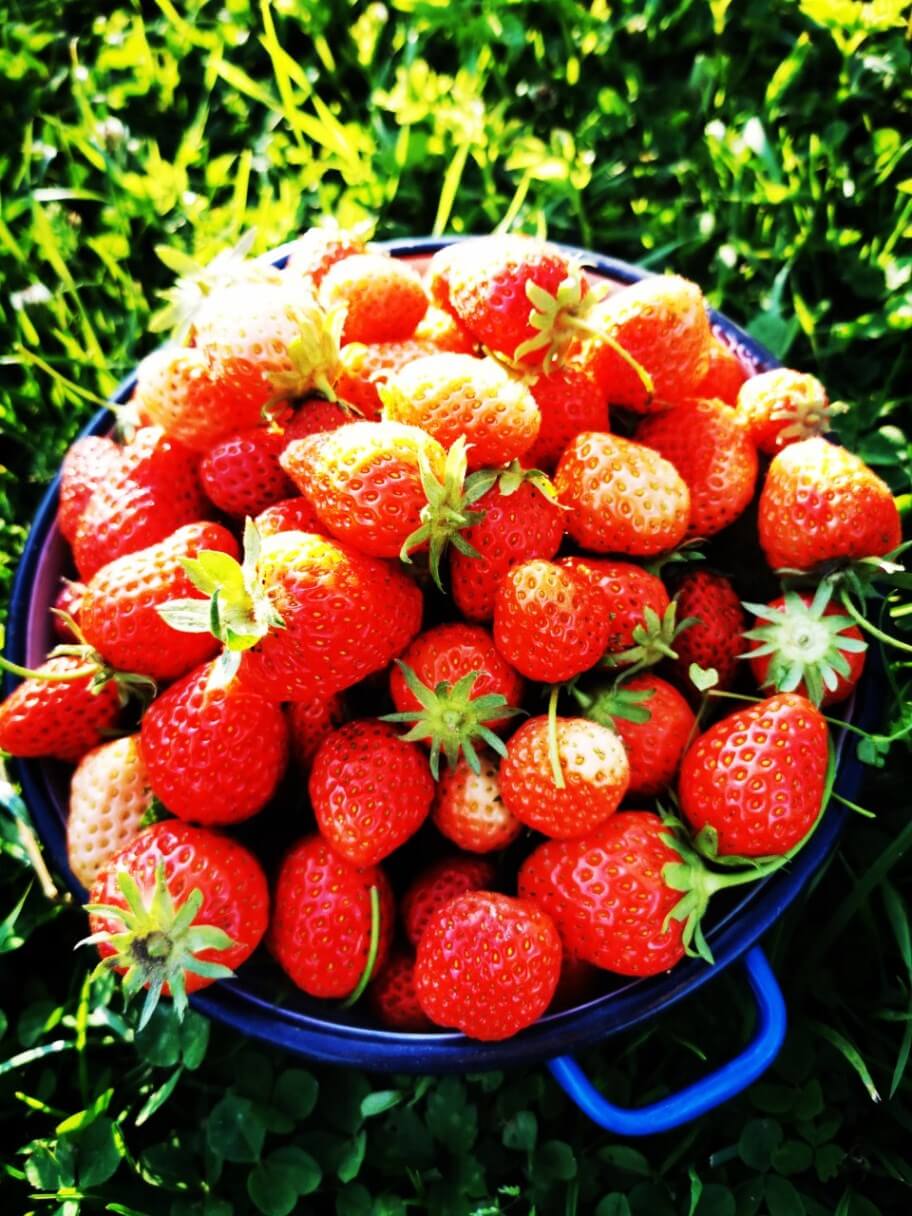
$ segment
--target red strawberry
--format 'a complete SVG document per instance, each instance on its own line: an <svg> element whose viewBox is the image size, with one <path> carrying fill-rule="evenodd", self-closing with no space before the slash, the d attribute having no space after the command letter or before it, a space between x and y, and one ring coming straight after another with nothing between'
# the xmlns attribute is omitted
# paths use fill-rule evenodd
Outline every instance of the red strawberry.
<svg viewBox="0 0 912 1216"><path fill-rule="evenodd" d="M72 655L51 658L39 667L36 674L25 679L0 704L0 751L20 757L49 756L73 763L102 741L105 734L113 730L118 719L121 703L116 682L111 680L98 687L98 666Z"/></svg>
<svg viewBox="0 0 912 1216"><path fill-rule="evenodd" d="M636 441L651 448L673 464L687 485L690 493L690 517L687 537L708 537L728 526L742 513L752 499L758 472L757 452L738 416L730 407L718 401L691 400L665 413L650 416L637 428Z"/></svg>
<svg viewBox="0 0 912 1216"><path fill-rule="evenodd" d="M390 854L416 832L428 815L435 788L423 752L412 743L402 740L391 725L375 720L360 720L344 725L324 739L313 762L308 789L320 831L340 854L357 865L372 865Z"/></svg>
<svg viewBox="0 0 912 1216"><path fill-rule="evenodd" d="M218 642L209 634L176 632L158 612L159 607L185 596L204 604L182 565L184 559L197 557L202 550L214 550L237 557L240 550L233 536L219 524L205 522L186 525L161 542L123 556L102 567L89 582L82 601L80 623L85 639L113 666L122 670L140 672L159 682L172 681L217 654Z"/></svg>
<svg viewBox="0 0 912 1216"><path fill-rule="evenodd" d="M148 827L110 861L92 886L89 905L92 933L104 935L97 943L103 961L99 967L130 975L124 982L128 993L144 986L149 990L138 1026L146 1023L161 992L172 995L180 1016L186 1008L186 996L231 973L255 951L267 928L269 903L267 883L258 862L243 846L218 833L170 820Z"/></svg>
<svg viewBox="0 0 912 1216"><path fill-rule="evenodd" d="M740 388L748 378L748 374L734 350L724 341L714 335L708 350L708 363L706 372L691 390L691 395L696 398L721 400L732 407L736 404Z"/></svg>
<svg viewBox="0 0 912 1216"><path fill-rule="evenodd" d="M341 695L335 694L329 697L297 702L290 705L288 711L291 751L298 769L303 773L309 773L314 758L322 742L343 723L345 715L345 706Z"/></svg>
<svg viewBox="0 0 912 1216"><path fill-rule="evenodd" d="M207 664L186 675L155 700L142 718L141 748L151 787L167 809L180 818L209 825L228 824L248 818L267 804L284 772L288 754L287 726L281 707L233 682L225 688L219 685L214 664Z"/></svg>
<svg viewBox="0 0 912 1216"><path fill-rule="evenodd" d="M432 1024L419 1005L414 984L415 958L400 952L391 955L370 986L369 997L371 1008L382 1025L393 1030L412 1032L426 1032L432 1030Z"/></svg>
<svg viewBox="0 0 912 1216"><path fill-rule="evenodd" d="M341 339L343 344L354 342L371 343L410 339L427 309L428 301L421 278L414 269L402 260L384 255L370 253L351 256L335 263L324 276L319 291L319 299L326 310L342 307L345 311Z"/></svg>
<svg viewBox="0 0 912 1216"><path fill-rule="evenodd" d="M140 832L143 818L152 804L152 794L138 744L139 735L131 735L102 744L83 756L73 774L70 788L67 827L67 850L70 869L83 886L90 887L101 870L115 854L128 845Z"/></svg>
<svg viewBox="0 0 912 1216"><path fill-rule="evenodd" d="M570 679L593 666L603 654L610 627L602 594L583 576L573 570L538 558L514 567L502 580L496 598L494 614L494 638L498 649L525 677L547 683L559 683Z"/></svg>
<svg viewBox="0 0 912 1216"><path fill-rule="evenodd" d="M753 377L740 388L737 398L737 414L759 451L772 455L791 443L823 434L830 430L832 416L847 409L842 403L830 403L824 386L814 376L785 368L778 368Z"/></svg>
<svg viewBox="0 0 912 1216"><path fill-rule="evenodd" d="M85 436L76 440L67 451L61 466L58 513L57 520L61 533L71 545L74 541L82 515L95 490L113 475L121 459L121 450L113 440L105 436Z"/></svg>
<svg viewBox="0 0 912 1216"><path fill-rule="evenodd" d="M320 399L311 399L303 403L293 416L284 425L285 446L289 445L293 440L306 438L310 435L334 430L357 419L355 415L339 402Z"/></svg>
<svg viewBox="0 0 912 1216"><path fill-rule="evenodd" d="M66 643L78 642L78 638L67 618L75 622L78 628L83 597L87 586L81 582L63 578L52 608L52 624L55 634L60 641Z"/></svg>
<svg viewBox="0 0 912 1216"><path fill-rule="evenodd" d="M791 444L777 454L770 465L760 498L758 524L760 544L772 569L793 568L807 570L827 561L884 555L899 546L902 538L899 514L890 489L858 456L819 437Z"/></svg>
<svg viewBox="0 0 912 1216"><path fill-rule="evenodd" d="M529 719L510 739L500 773L502 795L506 806L522 823L552 837L563 838L579 836L590 831L616 811L627 790L630 772L624 747L616 734L606 726L581 718L558 718L554 728L554 748L549 742L549 719L543 716Z"/></svg>
<svg viewBox="0 0 912 1216"><path fill-rule="evenodd" d="M372 908L371 889L377 892L378 911L377 945L370 975L381 969L392 937L394 921L393 899L387 878L378 866L358 867L340 855L318 835L302 838L285 856L274 891L274 909L268 940L270 951L295 984L310 995L330 999L350 996L361 984L371 962Z"/></svg>
<svg viewBox="0 0 912 1216"><path fill-rule="evenodd" d="M364 253L366 248L364 240L358 232L328 226L308 228L292 245L284 271L290 276L300 277L315 288L319 286L329 269L338 262L346 258Z"/></svg>
<svg viewBox="0 0 912 1216"><path fill-rule="evenodd" d="M486 892L470 892L443 907L430 921L419 944L415 969L415 988L422 1010L438 1025L457 1028L469 1037L488 1041L504 1039L533 1023L548 1008L559 979L562 953L560 939L552 920L532 903Z"/></svg>
<svg viewBox="0 0 912 1216"><path fill-rule="evenodd" d="M354 342L343 347L341 354L341 370L335 388L337 396L369 420L378 420L384 407L379 391L399 369L419 358L440 353L441 348L432 342L411 338L397 341L375 343L370 345Z"/></svg>
<svg viewBox="0 0 912 1216"><path fill-rule="evenodd" d="M495 873L494 866L484 858L452 855L441 859L428 868L413 881L402 898L400 909L405 932L412 945L416 947L431 917L453 899L467 892L489 888L494 881Z"/></svg>
<svg viewBox="0 0 912 1216"><path fill-rule="evenodd" d="M166 437L159 428L149 427L138 431L133 440L122 449L122 458L117 468L95 491L84 510L73 543L73 554L80 576L87 581L105 564L127 553L135 552L166 538L183 525L197 521L206 515L206 502L200 487L194 454Z"/></svg>
<svg viewBox="0 0 912 1216"><path fill-rule="evenodd" d="M608 402L593 377L584 370L568 364L539 377L530 386L531 394L540 410L541 422L537 438L530 449L523 456L523 464L548 471L554 469L568 444L582 431L610 431Z"/></svg>
<svg viewBox="0 0 912 1216"><path fill-rule="evenodd" d="M491 620L497 589L504 575L516 565L533 558L551 559L557 553L564 534L563 513L553 497L553 490L536 479L526 477L517 484L514 476L508 471L472 505L482 518L462 532L463 541L479 554L474 557L457 549L450 554L451 590L460 614L472 620Z"/></svg>
<svg viewBox="0 0 912 1216"><path fill-rule="evenodd" d="M295 531L302 532L320 532L321 525L314 509L307 498L300 496L281 500L268 507L257 515L254 522L261 537L271 536L281 532Z"/></svg>
<svg viewBox="0 0 912 1216"><path fill-rule="evenodd" d="M678 788L681 810L695 832L710 827L716 832L719 856L735 855L753 857L785 854L804 839L820 814L828 763L828 734L825 719L805 697L783 692L728 716L697 738L688 750L681 765Z"/></svg>
<svg viewBox="0 0 912 1216"><path fill-rule="evenodd" d="M695 690L688 673L692 663L704 669L714 669L718 677L716 687L727 689L734 683L738 665L738 659L743 650L743 633L747 621L738 596L727 578L703 569L690 572L681 579L675 598L679 618L694 621L674 642L678 658L674 661L673 669L679 682L689 692Z"/></svg>
<svg viewBox="0 0 912 1216"><path fill-rule="evenodd" d="M617 656L634 648L637 644L635 631L647 628L646 617L647 610L652 612L660 622L665 618L670 602L665 586L657 576L632 563L589 557L567 557L559 560L558 565L572 570L586 578L590 583L601 591L606 601L611 627L605 650L606 655Z"/></svg>
<svg viewBox="0 0 912 1216"><path fill-rule="evenodd" d="M433 822L442 835L460 848L469 852L482 854L505 848L519 835L522 826L506 807L501 796L497 761L489 753L483 752L479 754L480 770L477 774L464 759L441 774L432 809Z"/></svg>
<svg viewBox="0 0 912 1216"><path fill-rule="evenodd" d="M677 546L687 535L690 516L690 496L688 488L672 464L649 447L603 432L582 432L566 448L554 476L560 502L569 509L564 516L566 530L582 547L601 553L614 551L635 556L654 556Z"/></svg>
<svg viewBox="0 0 912 1216"><path fill-rule="evenodd" d="M293 493L294 489L278 461L286 443L284 433L258 428L227 436L211 447L200 464L200 478L207 497L221 510L230 515L241 517L254 516Z"/></svg>

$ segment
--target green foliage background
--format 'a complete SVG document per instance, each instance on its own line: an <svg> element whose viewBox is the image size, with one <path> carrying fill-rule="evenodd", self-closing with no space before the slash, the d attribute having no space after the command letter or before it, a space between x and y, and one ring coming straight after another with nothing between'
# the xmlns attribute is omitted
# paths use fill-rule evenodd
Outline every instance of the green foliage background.
<svg viewBox="0 0 912 1216"><path fill-rule="evenodd" d="M841 432L903 494L908 493L912 454L901 424L909 405L912 304L909 3L902 0L632 0L628 2L449 0L85 3L21 2L0 6L0 243L2 359L0 386L0 585L8 585L33 507L71 437L153 340L144 332L155 294L170 278L153 249L166 241L206 258L254 225L264 250L330 212L344 224L375 217L379 236L513 226L690 275L714 303L854 407ZM0 818L0 1210L206 1216L334 1212L341 1216L548 1212L605 1216L872 1216L910 1211L912 1176L912 949L906 900L909 884L908 748L897 743L862 795L878 818L852 822L839 855L766 943L791 1010L789 1043L773 1073L735 1103L681 1131L637 1144L616 1143L573 1111L541 1069L447 1079L408 1079L317 1067L244 1042L194 1015L180 1028L164 1008L140 1036L107 981L88 984L86 959L71 952L84 927L78 911L47 900L33 880L13 817ZM744 983L734 972L649 1027L590 1052L586 1065L615 1099L640 1103L684 1084L738 1049L751 1024ZM905 663L892 664L885 699L887 736L910 726Z"/></svg>

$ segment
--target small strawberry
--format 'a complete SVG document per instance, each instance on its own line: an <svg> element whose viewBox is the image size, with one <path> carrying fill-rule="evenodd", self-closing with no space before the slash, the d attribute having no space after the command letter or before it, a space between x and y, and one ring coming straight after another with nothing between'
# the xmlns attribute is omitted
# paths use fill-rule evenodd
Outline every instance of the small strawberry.
<svg viewBox="0 0 912 1216"><path fill-rule="evenodd" d="M322 526L316 513L309 500L302 496L279 500L259 513L254 521L260 536L264 538L282 532L294 531L319 533Z"/></svg>
<svg viewBox="0 0 912 1216"><path fill-rule="evenodd" d="M449 303L449 278L450 272L464 256L464 251L469 241L456 241L437 250L431 258L426 277L428 293L433 305L450 315L454 315Z"/></svg>
<svg viewBox="0 0 912 1216"><path fill-rule="evenodd" d="M345 706L342 698L338 693L329 697L292 703L288 709L291 753L300 773L309 773L314 758L322 742L341 725L345 717Z"/></svg>
<svg viewBox="0 0 912 1216"><path fill-rule="evenodd" d="M410 361L393 374L380 392L386 418L419 427L435 437L447 449L462 436L468 442L468 464L470 469L504 465L523 455L535 441L540 427L540 412L533 395L521 380L491 358L480 359L464 354L436 353Z"/></svg>
<svg viewBox="0 0 912 1216"><path fill-rule="evenodd" d="M801 842L812 828L820 812L828 768L829 740L825 719L806 697L782 692L727 716L695 740L682 760L678 788L681 811L696 832L712 828L719 856L783 856Z"/></svg>
<svg viewBox="0 0 912 1216"><path fill-rule="evenodd" d="M323 741L313 762L308 787L319 829L336 851L356 865L372 865L389 855L415 833L428 815L435 788L422 750L399 737L392 725L376 720L359 720L342 726Z"/></svg>
<svg viewBox="0 0 912 1216"><path fill-rule="evenodd" d="M78 628L82 602L87 585L81 582L63 578L52 608L52 625L56 636L60 642L69 643L79 641L70 624L74 621Z"/></svg>
<svg viewBox="0 0 912 1216"><path fill-rule="evenodd" d="M690 518L686 536L690 538L711 536L725 528L741 515L753 497L758 471L757 450L734 410L720 401L690 400L672 410L648 417L637 429L636 440L657 452L675 466L690 491Z"/></svg>
<svg viewBox="0 0 912 1216"><path fill-rule="evenodd" d="M696 398L721 400L732 407L736 404L740 388L748 378L748 373L733 349L724 341L714 335L708 350L708 363L706 373L692 386L691 395Z"/></svg>
<svg viewBox="0 0 912 1216"><path fill-rule="evenodd" d="M566 838L584 835L615 812L627 790L630 772L624 746L612 729L582 718L557 718L551 735L549 719L543 716L530 719L510 739L500 772L501 790L505 805L525 825L552 837Z"/></svg>
<svg viewBox="0 0 912 1216"><path fill-rule="evenodd" d="M283 430L286 447L295 439L302 439L314 434L332 431L343 425L357 420L357 416L344 405L336 401L313 398L304 402L291 418L284 421Z"/></svg>
<svg viewBox="0 0 912 1216"><path fill-rule="evenodd" d="M482 854L506 848L519 834L523 826L506 808L501 795L497 761L489 752L480 752L480 772L475 773L463 758L454 768L442 772L437 788L432 809L433 822L440 833L460 848L469 852Z"/></svg>
<svg viewBox="0 0 912 1216"><path fill-rule="evenodd" d="M690 516L690 495L686 484L672 464L649 447L603 432L582 432L568 445L557 467L555 483L560 501L568 509L563 519L568 532L582 547L600 553L616 552L636 556L654 556L677 546L687 535Z"/></svg>
<svg viewBox="0 0 912 1216"><path fill-rule="evenodd" d="M832 586L824 580L813 595L791 591L769 604L744 604L758 618L755 627L744 633L744 638L754 643L747 654L756 683L766 692L794 692L806 697L818 706L827 706L844 700L851 694L863 671L867 646L857 625L831 600Z"/></svg>
<svg viewBox="0 0 912 1216"><path fill-rule="evenodd" d="M571 569L538 559L514 567L504 576L497 593L494 612L494 637L498 650L522 674L531 679L547 683L560 683L588 670L601 658L611 626L602 594L583 576Z"/></svg>
<svg viewBox="0 0 912 1216"><path fill-rule="evenodd" d="M560 559L557 564L574 571L584 577L604 595L612 628L606 644L605 655L615 657L614 665L625 665L617 661L617 657L639 645L634 633L647 627L646 614L649 610L660 623L666 616L670 603L668 593L658 576L632 563L592 557L570 557Z"/></svg>
<svg viewBox="0 0 912 1216"><path fill-rule="evenodd" d="M121 448L109 437L92 435L79 438L68 449L61 466L57 522L62 535L72 545L82 516L95 490L113 475L121 459Z"/></svg>
<svg viewBox="0 0 912 1216"><path fill-rule="evenodd" d="M293 493L294 489L278 460L287 442L282 432L258 428L233 434L220 440L209 449L200 465L200 477L204 491L212 503L227 514L239 517L254 516Z"/></svg>
<svg viewBox="0 0 912 1216"><path fill-rule="evenodd" d="M689 676L690 667L695 664L705 670L712 669L717 673L716 687L727 690L734 682L743 645L743 636L746 620L739 598L730 581L723 576L700 568L685 574L679 583L675 597L678 615L693 622L674 642L678 658L672 663L675 676L686 692L695 691Z"/></svg>
<svg viewBox="0 0 912 1216"><path fill-rule="evenodd" d="M498 587L504 575L516 565L534 558L549 560L558 552L564 533L563 513L554 498L553 487L538 475L516 475L512 469L501 474L497 481L474 502L473 506L481 518L462 532L462 539L478 556L454 548L450 555L451 590L457 607L463 616L476 621L491 620Z"/></svg>
<svg viewBox="0 0 912 1216"><path fill-rule="evenodd" d="M124 446L118 466L95 491L84 509L73 543L73 555L81 578L87 581L105 564L127 553L132 553L163 540L185 524L196 522L206 515L207 509L197 474L197 458L192 452L166 437L158 427L147 427L138 431L131 442Z"/></svg>
<svg viewBox="0 0 912 1216"><path fill-rule="evenodd" d="M129 844L141 832L143 818L152 806L152 794L135 734L102 744L83 756L73 774L70 787L67 827L67 852L71 872L85 888L91 887L98 874L114 855Z"/></svg>
<svg viewBox="0 0 912 1216"><path fill-rule="evenodd" d="M292 245L285 267L285 273L290 276L299 277L315 289L319 287L328 270L338 262L355 255L363 254L367 249L361 232L328 225L308 228Z"/></svg>
<svg viewBox="0 0 912 1216"><path fill-rule="evenodd" d="M858 456L817 436L784 447L772 460L760 497L758 521L759 540L770 568L808 570L824 562L884 555L899 546L902 538L898 510L890 489Z"/></svg>
<svg viewBox="0 0 912 1216"><path fill-rule="evenodd" d="M467 335L450 313L431 304L415 330L414 337L417 341L431 343L438 351L448 351L456 353L471 354L476 353L477 347L471 337Z"/></svg>
<svg viewBox="0 0 912 1216"><path fill-rule="evenodd" d="M421 278L414 269L402 260L385 255L367 253L351 256L335 263L324 276L319 289L319 298L325 310L344 309L344 321L341 334L342 345L353 342L372 343L409 339L427 310L428 300Z"/></svg>
<svg viewBox="0 0 912 1216"><path fill-rule="evenodd" d="M457 898L435 914L426 928L418 948L415 970L415 987L421 1009L437 1024L458 1029L470 1037L486 1041L505 1039L534 1022L549 1006L559 979L562 952L560 938L551 919L530 902L487 892L471 892Z"/></svg>
<svg viewBox="0 0 912 1216"><path fill-rule="evenodd" d="M547 374L539 376L530 386L530 392L540 410L541 422L537 438L531 447L523 456L523 463L530 467L552 471L568 445L581 431L610 431L608 401L593 377L584 370L568 363Z"/></svg>
<svg viewBox="0 0 912 1216"><path fill-rule="evenodd" d="M419 1005L415 989L414 978L415 961L413 957L402 952L395 952L389 958L369 987L369 999L372 1010L381 1024L388 1029L409 1032L427 1032L433 1029L432 1024Z"/></svg>
<svg viewBox="0 0 912 1216"><path fill-rule="evenodd" d="M208 825L230 824L251 817L268 802L285 770L288 756L287 726L281 707L234 682L223 688L215 676L215 664L206 664L185 676L157 698L142 717L141 749L152 790L168 810L178 817Z"/></svg>
<svg viewBox="0 0 912 1216"><path fill-rule="evenodd" d="M122 699L117 682L98 662L71 654L63 654L49 659L34 671L19 668L3 659L1 666L25 678L0 704L0 751L19 757L51 756L64 761L75 762L88 751L102 742L105 735L114 731L120 713Z"/></svg>
<svg viewBox="0 0 912 1216"><path fill-rule="evenodd" d="M267 883L258 862L244 847L219 833L170 820L148 827L111 859L94 882L87 907L93 936L87 940L96 944L102 958L97 971L113 970L124 975L124 990L128 997L145 987L148 991L137 1029L144 1027L162 993L172 995L179 1017L187 1010L187 994L206 987L216 979L228 976L255 951L267 927L269 903Z"/></svg>
<svg viewBox="0 0 912 1216"><path fill-rule="evenodd" d="M416 947L430 919L438 911L455 898L467 892L491 888L495 875L494 866L484 858L452 855L441 859L420 874L410 885L403 896L400 907L402 920L408 940Z"/></svg>
<svg viewBox="0 0 912 1216"><path fill-rule="evenodd" d="M738 393L736 411L755 445L764 453L773 455L789 444L824 434L830 430L832 417L848 408L842 403L830 403L824 386L814 376L785 368L777 368L753 377L742 386Z"/></svg>
<svg viewBox="0 0 912 1216"><path fill-rule="evenodd" d="M379 420L383 407L380 391L399 370L414 360L440 352L441 348L429 341L411 338L402 340L369 344L352 342L342 348L340 359L341 370L335 386L336 395L366 419Z"/></svg>
<svg viewBox="0 0 912 1216"><path fill-rule="evenodd" d="M274 909L268 937L269 950L297 987L318 998L350 998L382 967L392 937L394 922L393 898L387 878L378 866L356 866L337 853L322 837L315 835L300 839L284 857L274 892Z"/></svg>

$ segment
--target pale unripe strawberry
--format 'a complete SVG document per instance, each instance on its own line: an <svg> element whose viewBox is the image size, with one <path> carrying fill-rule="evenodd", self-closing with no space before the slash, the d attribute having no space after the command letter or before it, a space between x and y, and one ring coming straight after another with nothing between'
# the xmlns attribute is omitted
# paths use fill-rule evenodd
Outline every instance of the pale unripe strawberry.
<svg viewBox="0 0 912 1216"><path fill-rule="evenodd" d="M71 783L67 837L68 859L73 874L87 888L91 887L97 875L111 857L132 841L139 832L142 819L150 807L153 795L148 784L146 770L138 745L138 735L132 735L105 743L86 754L74 771Z"/></svg>

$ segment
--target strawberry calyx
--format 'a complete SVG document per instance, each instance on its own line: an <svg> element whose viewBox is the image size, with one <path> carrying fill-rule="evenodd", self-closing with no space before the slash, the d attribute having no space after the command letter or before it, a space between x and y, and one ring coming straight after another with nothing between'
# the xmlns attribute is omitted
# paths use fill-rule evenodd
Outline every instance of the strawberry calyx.
<svg viewBox="0 0 912 1216"><path fill-rule="evenodd" d="M587 283L580 262L570 262L568 272L553 294L532 279L526 280L525 293L531 305L528 321L530 327L536 331L536 335L517 346L512 356L514 361L523 362L528 355L543 351L542 366L546 373L559 366L570 344L576 335L573 321L582 319L589 311L596 298L596 293L587 290Z"/></svg>
<svg viewBox="0 0 912 1216"><path fill-rule="evenodd" d="M819 392L798 393L793 391L785 398L777 401L769 416L771 422L785 422L786 426L778 434L777 439L782 444L793 440L797 441L825 434L831 430L833 418L848 411L850 407L847 403L840 401L829 402L822 385L815 381Z"/></svg>
<svg viewBox="0 0 912 1216"><path fill-rule="evenodd" d="M278 398L295 398L315 389L331 401L336 400L333 386L341 371L340 350L346 310L343 306L325 311L316 298L306 296L286 305L286 311L297 326L298 334L288 346L288 354L294 368L294 372L282 372L271 375L270 382Z"/></svg>
<svg viewBox="0 0 912 1216"><path fill-rule="evenodd" d="M163 865L158 865L153 891L141 891L134 878L126 870L117 873L117 883L126 905L86 904L88 912L118 921L123 927L121 931L99 930L77 945L105 945L113 952L103 957L93 972L93 978L113 969L123 969L124 998L128 1001L141 989L146 988L147 992L137 1029L143 1030L166 986L172 996L178 1018L182 1020L188 1005L185 982L185 971L212 979L226 978L234 974L227 966L197 957L202 951L230 949L238 944L217 926L195 923L203 901L203 893L197 887L176 907L167 885Z"/></svg>
<svg viewBox="0 0 912 1216"><path fill-rule="evenodd" d="M841 677L850 678L850 665L845 655L863 653L868 645L856 637L845 636L844 631L855 626L850 615L828 612L833 590L832 584L825 581L818 586L811 602L793 590L785 591L783 608L776 608L768 605L744 602L744 606L763 623L744 633L745 639L760 644L739 657L753 659L769 656L768 681L778 692L792 692L803 685L812 703L819 706L827 691L835 691Z"/></svg>
<svg viewBox="0 0 912 1216"><path fill-rule="evenodd" d="M466 488L472 492L473 501L489 490L496 484L499 491L505 498L517 492L522 485L527 482L535 488L549 501L567 510L558 500L556 487L546 473L539 469L525 467L515 458L510 464L501 469L481 469L470 475L466 483ZM476 487L482 487L476 495Z"/></svg>
<svg viewBox="0 0 912 1216"><path fill-rule="evenodd" d="M627 667L627 677L666 659L677 659L678 655L674 648L675 639L686 629L697 623L697 618L689 617L679 622L677 618L677 601L672 599L661 618L651 606L645 606L643 610L643 622L635 626L632 632L634 645L621 652L605 654L600 662L607 667Z"/></svg>
<svg viewBox="0 0 912 1216"><path fill-rule="evenodd" d="M482 770L475 744L476 739L483 741L502 757L506 755L506 748L503 742L487 724L518 715L524 711L509 705L503 694L493 693L472 697L472 691L482 672L476 670L468 673L453 683L442 681L433 689L423 683L411 667L400 660L396 661L408 688L419 703L421 709L383 715L380 720L395 723L411 724L411 729L402 737L406 741L426 740L430 742L429 764L435 780L439 779L440 757L442 752L450 767L454 767L462 754L474 774Z"/></svg>
<svg viewBox="0 0 912 1216"><path fill-rule="evenodd" d="M572 694L580 705L586 718L613 730L617 718L641 725L651 720L652 714L646 703L654 697L654 689L626 689L620 681L610 685L598 685L585 691L576 686L572 687Z"/></svg>

